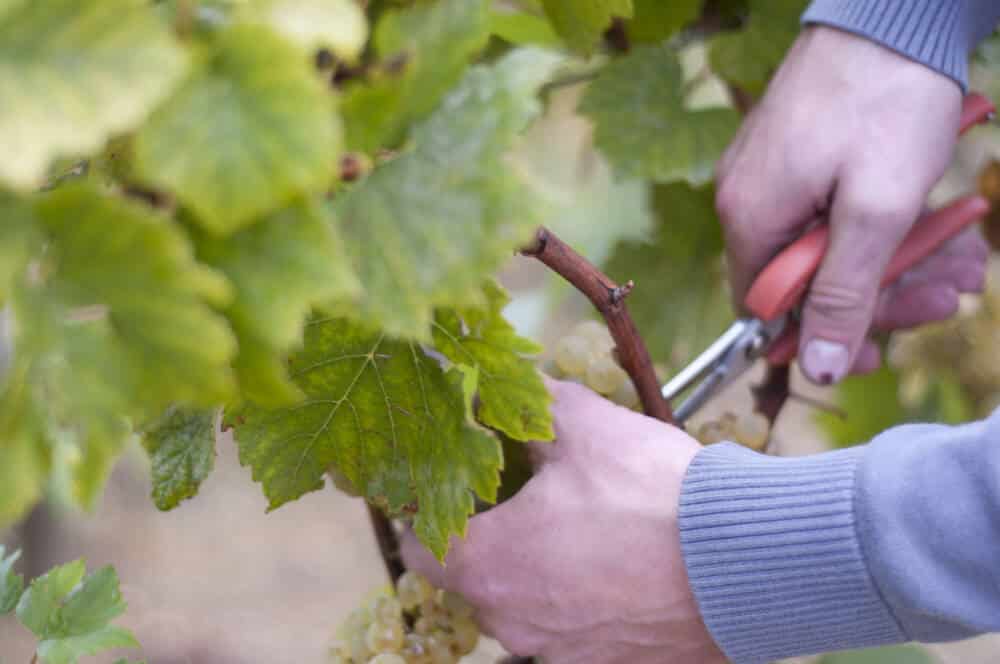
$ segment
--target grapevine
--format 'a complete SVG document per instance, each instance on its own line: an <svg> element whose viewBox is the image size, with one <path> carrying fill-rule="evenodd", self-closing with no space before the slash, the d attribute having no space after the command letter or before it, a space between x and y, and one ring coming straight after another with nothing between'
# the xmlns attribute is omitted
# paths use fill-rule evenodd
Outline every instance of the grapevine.
<svg viewBox="0 0 1000 664"><path fill-rule="evenodd" d="M398 536L407 527L441 560L474 515L517 491L516 465L528 442L555 438L542 371L585 384L612 401L671 424L673 416L659 386L731 319L712 179L715 163L796 36L805 0L603 0L585 3L549 0L0 0L0 484L0 529L12 527L45 503L86 511L99 505L116 462L133 447L149 459L152 504L159 510L181 510L213 476L220 428L232 431L240 462L274 511L328 485L364 501L391 587L353 616L331 659L354 664L443 664L467 655L479 636L470 607L404 569ZM101 646L135 646L133 636L110 621L125 609L112 568L88 572L82 560L57 567L29 582L13 571L20 560L0 547L0 614L11 613L36 637L35 662L71 664ZM1000 373L988 357L972 357L1000 322L995 291L948 324L891 342L892 373L876 375L906 408L884 412L937 416L944 407L984 411L996 403ZM518 266L543 265L590 301L600 318L578 324L546 352L512 309L511 297L498 279L514 253ZM788 367L771 367L753 393L754 416L737 408L690 431L704 443L728 439L762 450L790 393ZM67 608L76 594L99 591L98 622L83 624ZM26 608L47 588L66 602L33 619ZM48 629L60 620L87 632L87 644ZM559 312L566 293L553 287L541 310ZM997 167L981 175L997 201Z"/></svg>

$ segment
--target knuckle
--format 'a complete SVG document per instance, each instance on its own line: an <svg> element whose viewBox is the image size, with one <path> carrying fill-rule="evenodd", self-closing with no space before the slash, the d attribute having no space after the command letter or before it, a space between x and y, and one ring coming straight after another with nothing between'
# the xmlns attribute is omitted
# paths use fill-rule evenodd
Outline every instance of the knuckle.
<svg viewBox="0 0 1000 664"><path fill-rule="evenodd" d="M807 313L818 314L824 317L849 322L863 319L868 313L870 297L855 287L833 283L817 281L811 288L806 304Z"/></svg>

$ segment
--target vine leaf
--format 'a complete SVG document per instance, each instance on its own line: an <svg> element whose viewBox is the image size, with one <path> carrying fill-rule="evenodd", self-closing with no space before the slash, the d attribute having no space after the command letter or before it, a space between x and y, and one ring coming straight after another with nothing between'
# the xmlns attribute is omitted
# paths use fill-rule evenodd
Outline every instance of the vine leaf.
<svg viewBox="0 0 1000 664"><path fill-rule="evenodd" d="M352 311L358 318L381 325L389 334L427 340L434 307L479 304L483 301L480 285L530 237L540 216L536 199L504 157L523 128L540 111L535 92L560 60L559 56L535 49L518 49L490 66L474 66L434 114L413 131L413 149L375 170L364 182L334 201L334 210L345 235L348 255L354 258L365 292Z"/></svg>
<svg viewBox="0 0 1000 664"><path fill-rule="evenodd" d="M614 18L631 18L633 14L633 0L541 0L546 13L557 32L572 50L586 54L590 54L600 42L605 32Z"/></svg>
<svg viewBox="0 0 1000 664"><path fill-rule="evenodd" d="M109 566L85 576L85 564L82 559L56 568L35 579L21 597L16 609L18 619L40 639L36 654L47 664L73 664L81 657L116 648L138 648L139 644L128 630L109 624L122 614L126 606L120 593L117 573Z"/></svg>
<svg viewBox="0 0 1000 664"><path fill-rule="evenodd" d="M65 186L39 199L34 208L37 224L48 245L45 253L36 257L18 281L11 300L16 353L0 403L0 469L25 462L29 478L15 483L18 513L37 497L36 479L55 461L62 476L68 476L70 496L83 506L91 506L127 436L126 417L142 422L174 402L212 406L231 396L235 384L229 366L236 345L225 320L210 309L208 302L224 303L229 287L222 277L195 262L189 244L176 226L145 208L103 195L90 186Z"/></svg>
<svg viewBox="0 0 1000 664"><path fill-rule="evenodd" d="M368 36L367 22L363 11L354 0L254 0L244 6L239 18L248 23L261 22L270 26L285 37L311 52L320 48L328 48L332 53L345 60L354 60L364 47Z"/></svg>
<svg viewBox="0 0 1000 664"><path fill-rule="evenodd" d="M243 394L260 405L273 406L287 405L301 398L299 390L287 377L285 355L294 347L301 344L303 324L311 308L331 300L357 296L360 286L336 229L328 220L322 207L312 200L300 200L264 218L253 225L226 238L219 238L207 233L194 233L199 259L226 275L235 287L234 299L226 311L239 341L239 353L234 364Z"/></svg>
<svg viewBox="0 0 1000 664"><path fill-rule="evenodd" d="M609 64L587 90L581 101L580 110L595 122L595 142L621 175L648 178L660 184L683 179L697 186L712 179L714 165L739 125L739 115L730 108L716 108L694 111L685 108L682 68L675 51L666 45L644 45L634 49L632 53Z"/></svg>
<svg viewBox="0 0 1000 664"><path fill-rule="evenodd" d="M549 408L551 398L532 360L527 357L541 352L542 348L528 339L519 336L502 315L502 310L510 298L496 282L489 280L483 285L488 304L485 308L446 309L438 311L433 326L433 338L436 349L457 365L466 365L476 370L479 404L477 416L482 423L518 441L551 440L554 436Z"/></svg>
<svg viewBox="0 0 1000 664"><path fill-rule="evenodd" d="M43 181L48 167L55 157L86 154L98 149L110 135L133 129L174 87L186 71L186 55L173 40L166 25L147 7L129 0L47 0L43 2L8 2L0 10L0 133L0 181L21 190L36 189Z"/></svg>
<svg viewBox="0 0 1000 664"><path fill-rule="evenodd" d="M253 223L259 217L278 208L305 192L321 191L333 177L340 141L339 128L329 95L301 51L264 27L239 25L225 31L206 65L193 74L167 103L157 110L136 137L134 147L136 172L150 184L170 190L196 213L197 221L213 233L226 234Z"/></svg>
<svg viewBox="0 0 1000 664"><path fill-rule="evenodd" d="M741 31L720 34L711 41L709 58L712 69L722 78L755 96L762 93L770 77L778 66L800 30L799 18L808 3L804 0L750 0L749 20Z"/></svg>
<svg viewBox="0 0 1000 664"><path fill-rule="evenodd" d="M519 8L507 5L494 4L490 10L490 32L513 45L526 45L531 44L549 47L555 47L561 45L561 39L556 33L546 16Z"/></svg>
<svg viewBox="0 0 1000 664"><path fill-rule="evenodd" d="M235 425L241 463L252 468L254 480L260 481L273 509L323 486L323 473L331 466L337 467L366 498L395 515L414 511L414 531L429 549L443 559L451 534L463 534L474 504L473 493L488 501L495 500L502 458L497 439L467 422L459 372L446 373L415 344L390 338L345 319L319 318L307 324L304 348L291 357L292 377L305 394L305 401L290 408L267 410L249 404L226 419Z"/></svg>
<svg viewBox="0 0 1000 664"><path fill-rule="evenodd" d="M213 470L216 455L215 442L215 411L210 410L170 407L163 415L143 432L143 444L150 456L152 467L152 498L158 509L166 511L174 508L181 502L196 495L201 484Z"/></svg>
<svg viewBox="0 0 1000 664"><path fill-rule="evenodd" d="M633 19L628 23L627 32L632 41L640 43L660 42L673 36L684 27L700 16L703 0L674 0L670 2L659 0L632 0L634 5Z"/></svg>
<svg viewBox="0 0 1000 664"><path fill-rule="evenodd" d="M0 544L0 615L6 614L15 608L24 590L24 580L23 576L14 572L12 568L14 564L19 558L21 554L20 550L12 552L9 556L5 555L5 547Z"/></svg>
<svg viewBox="0 0 1000 664"><path fill-rule="evenodd" d="M615 279L633 279L637 286L629 295L628 306L638 328L642 330L654 361L678 367L703 349L699 345L722 332L732 316L721 263L723 244L721 229L714 208L714 193L711 187L696 189L680 183L655 187L653 201L658 218L657 225L649 241L628 241L619 243L605 267L605 272Z"/></svg>
<svg viewBox="0 0 1000 664"><path fill-rule="evenodd" d="M485 48L489 35L488 0L443 0L435 3L387 11L377 25L373 41L376 54L383 67L368 80L348 88L341 105L347 143L350 149L371 152L382 146L393 147L401 141L411 123L421 120L434 110L445 95L461 78L471 57Z"/></svg>
<svg viewBox="0 0 1000 664"><path fill-rule="evenodd" d="M17 273L24 269L31 251L38 247L38 236L33 215L28 204L0 190L0 236L3 240L0 244L0 306L4 303Z"/></svg>

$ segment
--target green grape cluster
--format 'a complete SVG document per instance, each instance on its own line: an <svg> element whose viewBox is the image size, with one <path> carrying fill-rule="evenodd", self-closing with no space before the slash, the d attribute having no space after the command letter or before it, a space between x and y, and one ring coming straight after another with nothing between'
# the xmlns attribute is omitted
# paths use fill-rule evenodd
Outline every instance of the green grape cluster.
<svg viewBox="0 0 1000 664"><path fill-rule="evenodd" d="M909 330L894 332L889 345L889 364L900 373L899 400L907 408L918 408L926 398L938 377L943 376L953 377L978 414L985 416L1000 403L1000 354L994 352L1000 342L1000 257L994 255L989 265L986 287L983 295L964 295L960 301L959 313L951 319Z"/></svg>
<svg viewBox="0 0 1000 664"><path fill-rule="evenodd" d="M598 393L627 408L637 409L640 405L638 395L630 378L617 362L614 354L615 344L610 334L604 325L595 321L584 321L573 327L571 331L557 342L554 351L554 365L549 371L556 377L575 381L584 384Z"/></svg>
<svg viewBox="0 0 1000 664"><path fill-rule="evenodd" d="M412 571L407 571L398 580L395 596L380 596L370 604L354 611L347 620L342 631L342 641L331 652L332 664L454 664L475 649L479 638L479 629L474 619L474 608L458 594L434 588L426 578Z"/></svg>
<svg viewBox="0 0 1000 664"><path fill-rule="evenodd" d="M757 413L736 414L731 412L726 412L716 419L707 421L693 430L692 434L703 444L707 445L719 442L727 441L734 442L759 452L764 451L770 438L770 424L765 417Z"/></svg>

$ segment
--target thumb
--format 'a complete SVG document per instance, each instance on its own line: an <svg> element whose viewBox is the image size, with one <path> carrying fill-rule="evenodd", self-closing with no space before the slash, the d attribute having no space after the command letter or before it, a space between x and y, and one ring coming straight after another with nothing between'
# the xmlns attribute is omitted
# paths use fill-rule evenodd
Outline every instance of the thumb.
<svg viewBox="0 0 1000 664"><path fill-rule="evenodd" d="M856 360L873 318L881 277L889 261L919 213L923 196L920 192L901 195L881 194L878 187L872 187L870 178L863 189L852 187L850 181L842 181L832 205L829 248L809 289L803 308L800 353L800 365L807 378L818 384L832 384L842 379Z"/></svg>

